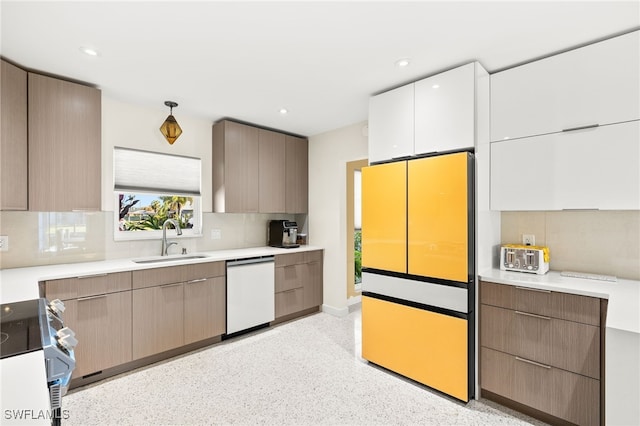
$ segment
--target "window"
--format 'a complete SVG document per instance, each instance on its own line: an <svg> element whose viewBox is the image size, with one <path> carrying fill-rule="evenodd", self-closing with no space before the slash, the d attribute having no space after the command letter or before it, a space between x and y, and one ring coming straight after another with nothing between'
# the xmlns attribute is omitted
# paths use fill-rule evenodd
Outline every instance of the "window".
<svg viewBox="0 0 640 426"><path fill-rule="evenodd" d="M196 158L162 154L116 147L114 151L114 204L117 213L114 214L114 239L119 240L156 239L161 237L163 224L168 219L176 219L183 231L183 236L201 236L200 175L200 159Z"/></svg>

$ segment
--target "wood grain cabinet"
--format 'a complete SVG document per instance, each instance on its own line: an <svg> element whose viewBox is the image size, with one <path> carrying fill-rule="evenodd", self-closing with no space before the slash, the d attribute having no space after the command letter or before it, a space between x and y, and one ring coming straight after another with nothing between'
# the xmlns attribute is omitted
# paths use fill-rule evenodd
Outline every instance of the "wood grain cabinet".
<svg viewBox="0 0 640 426"><path fill-rule="evenodd" d="M1 59L0 102L0 210L27 210L28 179L27 130L27 72Z"/></svg>
<svg viewBox="0 0 640 426"><path fill-rule="evenodd" d="M101 91L95 88L33 73L28 73L28 153L29 171L28 176L29 210L41 211L100 210L101 204Z"/></svg>
<svg viewBox="0 0 640 426"><path fill-rule="evenodd" d="M46 281L41 284L41 294L49 300L60 299L64 302L66 309L63 315L65 324L75 332L79 343L75 349L76 367L73 373L74 379L99 372L128 362L132 360L132 309L131 272L105 274Z"/></svg>
<svg viewBox="0 0 640 426"><path fill-rule="evenodd" d="M308 213L308 139L286 135L285 137L286 179L284 191L286 199L286 213Z"/></svg>
<svg viewBox="0 0 640 426"><path fill-rule="evenodd" d="M275 315L276 319L299 313L303 314L313 309L317 309L323 303L323 281L322 262L323 254L322 250L308 251L275 256Z"/></svg>
<svg viewBox="0 0 640 426"><path fill-rule="evenodd" d="M286 183L286 175L287 163L285 154L286 152L286 143L284 134L263 129L258 129L259 149L259 180L258 184L259 190L259 212L282 213L286 212L286 193L283 189Z"/></svg>
<svg viewBox="0 0 640 426"><path fill-rule="evenodd" d="M220 213L306 213L308 209L308 143L306 139L227 120L223 120L213 125L213 211Z"/></svg>
<svg viewBox="0 0 640 426"><path fill-rule="evenodd" d="M232 121L225 120L214 124L213 129L213 184L214 212L241 213L254 213L259 211L259 141L258 136L259 132L257 128Z"/></svg>
<svg viewBox="0 0 640 426"><path fill-rule="evenodd" d="M140 359L206 339L224 334L225 330L225 269L224 262L211 262L207 263L176 266L133 271L133 359Z"/></svg>
<svg viewBox="0 0 640 426"><path fill-rule="evenodd" d="M598 425L604 420L601 405L603 394L603 360L601 319L606 308L604 302L597 298L485 282L481 282L480 297L480 380L483 397L491 399L496 396L507 400L534 409L529 413L535 416L542 414L552 416L544 419L556 423L564 421L582 425Z"/></svg>

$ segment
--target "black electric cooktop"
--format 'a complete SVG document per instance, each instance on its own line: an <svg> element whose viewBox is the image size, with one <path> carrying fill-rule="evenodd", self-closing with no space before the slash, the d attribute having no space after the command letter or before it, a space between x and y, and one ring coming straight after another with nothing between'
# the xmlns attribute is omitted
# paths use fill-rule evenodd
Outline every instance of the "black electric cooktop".
<svg viewBox="0 0 640 426"><path fill-rule="evenodd" d="M41 317L45 313L41 311L40 299L36 299L26 301L4 304L0 304L0 359L22 354L42 349Z"/></svg>

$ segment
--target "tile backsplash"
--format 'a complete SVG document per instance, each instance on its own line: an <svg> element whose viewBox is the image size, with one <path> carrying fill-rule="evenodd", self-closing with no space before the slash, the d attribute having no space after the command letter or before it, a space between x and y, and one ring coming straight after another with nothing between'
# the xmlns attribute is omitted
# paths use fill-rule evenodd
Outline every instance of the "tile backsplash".
<svg viewBox="0 0 640 426"><path fill-rule="evenodd" d="M522 234L535 234L536 245L548 246L550 250L550 269L560 271L567 270L616 276L622 278L640 280L640 211L550 211L546 212L501 212L501 243L521 243Z"/></svg>
<svg viewBox="0 0 640 426"><path fill-rule="evenodd" d="M94 261L121 258L133 258L160 255L160 239L124 241L114 241L113 232L113 212L67 212L63 213L39 212L21 212L5 211L0 213L0 234L9 236L9 251L0 252L0 269L42 265ZM298 220L301 224L306 222L306 215L274 214L260 214L202 213L203 237L172 237L171 240L178 242L178 247L172 247L172 252L177 254L185 247L189 253L193 252L264 246L267 240L267 222L272 219ZM212 239L212 229L220 230L220 239Z"/></svg>

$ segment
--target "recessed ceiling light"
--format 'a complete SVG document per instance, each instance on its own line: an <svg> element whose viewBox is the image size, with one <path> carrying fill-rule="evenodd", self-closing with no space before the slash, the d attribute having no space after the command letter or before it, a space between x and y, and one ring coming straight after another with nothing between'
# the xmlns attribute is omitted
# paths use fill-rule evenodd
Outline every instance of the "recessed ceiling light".
<svg viewBox="0 0 640 426"><path fill-rule="evenodd" d="M407 67L410 63L410 59L408 58L404 58L397 60L395 63L396 66L402 68Z"/></svg>
<svg viewBox="0 0 640 426"><path fill-rule="evenodd" d="M435 84L431 87L434 89L438 89L440 86L437 84Z"/></svg>
<svg viewBox="0 0 640 426"><path fill-rule="evenodd" d="M92 48L86 47L80 47L80 51L90 56L99 56L99 52L96 50Z"/></svg>
<svg viewBox="0 0 640 426"><path fill-rule="evenodd" d="M281 108L279 111L281 115L284 115L288 114L288 110L285 108Z"/></svg>

